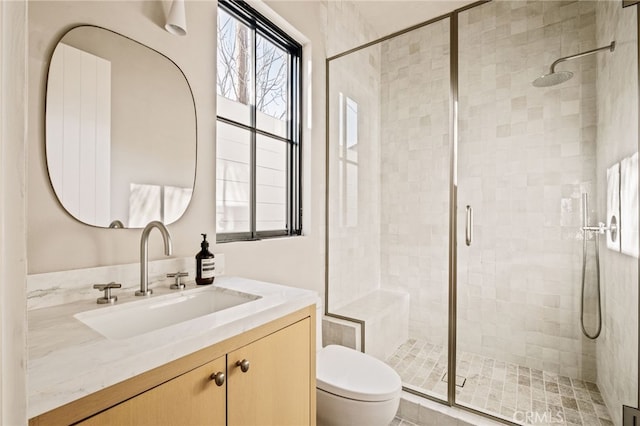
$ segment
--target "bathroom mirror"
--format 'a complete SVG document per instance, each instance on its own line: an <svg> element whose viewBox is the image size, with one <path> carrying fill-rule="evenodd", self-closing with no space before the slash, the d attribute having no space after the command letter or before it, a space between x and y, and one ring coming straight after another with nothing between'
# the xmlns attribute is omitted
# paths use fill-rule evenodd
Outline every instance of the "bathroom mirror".
<svg viewBox="0 0 640 426"><path fill-rule="evenodd" d="M184 74L170 59L156 51L133 40L108 30L93 26L79 26L68 31L57 44L50 60L46 94L46 161L51 184L60 203L69 214L85 224L100 227L139 228L156 219L168 224L180 218L190 202L195 178L196 156L196 119L193 95Z"/></svg>

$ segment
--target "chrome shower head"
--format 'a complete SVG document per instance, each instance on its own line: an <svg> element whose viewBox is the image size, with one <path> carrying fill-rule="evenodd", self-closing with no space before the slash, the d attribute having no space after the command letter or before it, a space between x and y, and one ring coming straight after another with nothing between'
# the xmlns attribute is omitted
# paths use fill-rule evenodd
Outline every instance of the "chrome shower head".
<svg viewBox="0 0 640 426"><path fill-rule="evenodd" d="M539 77L532 82L533 86L538 87L548 87L560 84L572 78L574 74L568 71L558 71L552 73L546 74Z"/></svg>
<svg viewBox="0 0 640 426"><path fill-rule="evenodd" d="M573 73L568 71L555 71L555 66L562 62L587 56L603 50L608 50L611 52L615 51L616 42L612 41L610 45L569 56L561 58L553 62L550 68L550 72L549 73L539 77L532 82L533 86L538 87L548 87L560 84L572 78Z"/></svg>

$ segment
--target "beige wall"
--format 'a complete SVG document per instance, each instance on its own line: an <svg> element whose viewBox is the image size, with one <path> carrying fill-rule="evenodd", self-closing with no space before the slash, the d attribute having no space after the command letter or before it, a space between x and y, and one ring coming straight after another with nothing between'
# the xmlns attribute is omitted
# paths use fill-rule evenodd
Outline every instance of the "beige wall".
<svg viewBox="0 0 640 426"><path fill-rule="evenodd" d="M199 233L215 234L215 74L216 6L214 2L187 1L188 36L182 37L173 36L163 30L166 4L159 2L106 2L98 1L78 2L30 2L29 15L29 115L28 156L28 273L37 273L138 262L140 230L114 230L93 228L76 222L59 206L48 180L44 147L44 107L46 76L49 58L58 39L70 27L80 24L98 25L132 38L166 55L180 66L190 83L195 99L198 127L198 150L196 182L192 201L184 216L169 228L173 237L175 257L195 255L199 248ZM298 31L298 38L307 38L303 66L305 90L304 137L304 236L256 242L230 243L213 246L213 251L226 254L226 273L267 280L322 291L324 286L324 25L325 8L319 1L307 2L273 2L268 4ZM162 258L159 233L151 233L150 259Z"/></svg>

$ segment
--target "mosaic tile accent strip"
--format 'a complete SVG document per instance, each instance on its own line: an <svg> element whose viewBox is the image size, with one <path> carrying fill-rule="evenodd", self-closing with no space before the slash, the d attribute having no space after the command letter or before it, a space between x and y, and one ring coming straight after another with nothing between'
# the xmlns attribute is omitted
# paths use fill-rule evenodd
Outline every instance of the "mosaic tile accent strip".
<svg viewBox="0 0 640 426"><path fill-rule="evenodd" d="M596 384L514 364L497 360L468 352L459 352L458 357L457 374L466 378L465 386L456 388L457 402L520 424L552 425L613 426L613 423ZM432 395L444 398L447 390L446 385L441 379L446 371L447 356L445 347L416 339L408 339L386 362L399 373L405 386L416 388Z"/></svg>

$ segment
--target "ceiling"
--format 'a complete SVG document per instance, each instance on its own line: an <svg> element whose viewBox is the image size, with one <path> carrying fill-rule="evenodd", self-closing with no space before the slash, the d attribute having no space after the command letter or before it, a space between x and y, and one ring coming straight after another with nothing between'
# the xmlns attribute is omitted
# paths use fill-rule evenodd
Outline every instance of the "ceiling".
<svg viewBox="0 0 640 426"><path fill-rule="evenodd" d="M353 2L358 8L361 14L373 27L377 32L380 37L382 37L442 15L446 14L458 8L474 2L476 0L412 0L408 1L404 0L357 0Z"/></svg>

